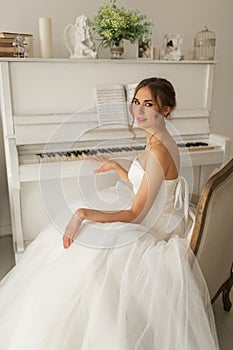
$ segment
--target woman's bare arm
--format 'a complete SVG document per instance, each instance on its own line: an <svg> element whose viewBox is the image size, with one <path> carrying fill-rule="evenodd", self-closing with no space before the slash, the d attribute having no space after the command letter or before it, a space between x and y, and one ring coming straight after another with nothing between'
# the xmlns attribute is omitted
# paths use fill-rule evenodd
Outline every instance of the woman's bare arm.
<svg viewBox="0 0 233 350"><path fill-rule="evenodd" d="M118 222L116 221L125 222L140 223L144 218L150 209L155 199L164 178L164 172L160 164L152 154L148 159L144 175L139 189L136 195L132 205L129 210L123 210L112 212L103 211L85 208L80 208L76 210L66 228L63 238L63 242L64 248L68 248L72 243L77 235L81 226L82 220L88 220L98 222Z"/></svg>
<svg viewBox="0 0 233 350"><path fill-rule="evenodd" d="M132 205L130 209L126 210L122 210L115 212L109 212L90 209L84 208L79 208L75 213L80 220L88 220L100 222L112 222L116 221L140 223L146 215L153 203L158 192L162 182L164 179L164 172L159 162L152 152L148 157L147 163L144 176L141 183L140 187L136 195ZM120 172L122 171L121 175L126 176L127 172L116 162L115 170Z"/></svg>

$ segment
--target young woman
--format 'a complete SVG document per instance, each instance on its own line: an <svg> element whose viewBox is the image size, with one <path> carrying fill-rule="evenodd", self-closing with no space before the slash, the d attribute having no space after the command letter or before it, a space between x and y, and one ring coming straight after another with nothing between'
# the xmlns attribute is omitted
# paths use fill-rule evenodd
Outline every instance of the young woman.
<svg viewBox="0 0 233 350"><path fill-rule="evenodd" d="M51 226L42 232L27 249L17 266L4 278L0 285L0 348L7 350L107 350L111 349L118 350L213 350L219 348L215 329L214 319L206 285L194 257L191 266L189 243L185 236L187 232L187 225L180 210L176 208L181 189L179 171L179 153L176 145L166 128L165 120L176 105L175 92L170 82L160 78L152 78L144 80L137 86L131 106L131 110L138 126L146 130L146 148L133 162L128 172L118 163L99 156L89 158L98 164L97 173L114 169L124 182L115 190L104 190L104 195L110 197L117 194L118 211L109 201L104 209L94 209L85 205L80 200L74 213L66 227L63 237Z"/></svg>

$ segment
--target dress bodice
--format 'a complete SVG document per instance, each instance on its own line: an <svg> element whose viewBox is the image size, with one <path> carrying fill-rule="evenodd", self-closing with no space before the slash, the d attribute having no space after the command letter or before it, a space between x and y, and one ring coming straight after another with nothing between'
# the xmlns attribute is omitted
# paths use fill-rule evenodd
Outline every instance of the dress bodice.
<svg viewBox="0 0 233 350"><path fill-rule="evenodd" d="M156 233L156 235L160 234L162 239L169 238L171 234L175 234L184 235L187 222L188 208L188 188L186 180L182 177L177 178L172 180L165 180L163 181L152 206L147 214L141 223L146 226L150 233ZM136 195L144 175L144 170L139 162L136 158L132 163L132 164L129 170L128 177L133 186L133 190Z"/></svg>
<svg viewBox="0 0 233 350"><path fill-rule="evenodd" d="M144 175L144 170L141 165L139 161L136 159L134 159L134 161L132 163L128 173L128 177L133 186L133 190L135 194L136 194L139 188Z"/></svg>

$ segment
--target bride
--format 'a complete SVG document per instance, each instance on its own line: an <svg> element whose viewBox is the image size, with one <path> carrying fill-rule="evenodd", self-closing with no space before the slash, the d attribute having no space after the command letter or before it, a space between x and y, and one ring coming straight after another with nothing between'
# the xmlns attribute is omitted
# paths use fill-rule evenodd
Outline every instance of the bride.
<svg viewBox="0 0 233 350"><path fill-rule="evenodd" d="M90 157L90 160L98 164L97 173L115 170L123 181L114 188L104 189L97 194L109 197L118 195L118 209L111 207L111 201L99 209L86 206L80 199L75 204L76 208L62 236L52 225L48 227L29 245L20 261L0 283L0 349L5 350L156 350L210 350L219 349L213 314L206 285L197 263L189 247L187 212L183 216L185 205L177 207L177 202L181 192L179 169L179 152L175 142L166 129L165 120L176 105L175 92L170 82L161 78L149 78L140 82L135 91L131 106L132 113L138 126L146 131L146 148L133 162L128 172L117 162L99 155Z"/></svg>

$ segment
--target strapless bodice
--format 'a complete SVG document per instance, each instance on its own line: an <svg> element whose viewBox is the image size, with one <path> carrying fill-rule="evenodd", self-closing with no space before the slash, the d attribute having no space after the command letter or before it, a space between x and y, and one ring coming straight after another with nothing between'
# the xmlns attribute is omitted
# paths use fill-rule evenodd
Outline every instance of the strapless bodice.
<svg viewBox="0 0 233 350"><path fill-rule="evenodd" d="M170 180L165 180L163 181L153 204L146 216L141 223L142 225L146 226L149 232L153 234L156 232L156 235L160 234L162 239L166 239L172 234L177 233L175 234L183 235L187 221L188 209L188 188L186 180L182 177L179 176L178 178ZM145 172L140 163L136 158L130 167L128 175L129 179L133 186L134 193L136 194L139 188Z"/></svg>
<svg viewBox="0 0 233 350"><path fill-rule="evenodd" d="M128 177L133 186L133 190L135 194L136 194L139 188L145 172L141 164L136 157L132 163L128 173ZM177 183L179 180L179 178L175 178L177 179L169 180L164 180L163 183L166 183L166 186L171 187L171 188L176 187Z"/></svg>

